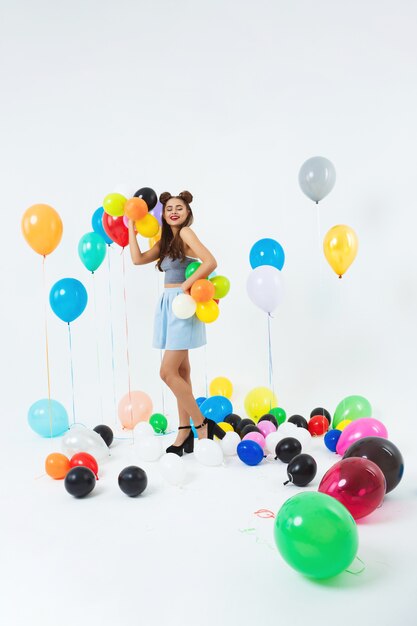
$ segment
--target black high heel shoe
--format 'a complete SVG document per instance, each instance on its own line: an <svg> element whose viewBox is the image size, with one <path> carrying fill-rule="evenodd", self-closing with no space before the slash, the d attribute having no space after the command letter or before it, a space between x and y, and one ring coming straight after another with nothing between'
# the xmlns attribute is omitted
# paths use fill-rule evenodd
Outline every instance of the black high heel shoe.
<svg viewBox="0 0 417 626"><path fill-rule="evenodd" d="M174 453L178 455L178 456L182 456L184 452L188 453L192 453L194 449L194 435L191 429L191 426L179 426L178 430L183 429L190 429L190 433L181 445L177 446L173 445L169 446L166 450L166 453Z"/></svg>
<svg viewBox="0 0 417 626"><path fill-rule="evenodd" d="M213 439L214 435L220 439L223 439L226 433L217 423L212 420L208 418L204 418L203 422L199 425L194 428L199 429L206 425L207 425L207 436L209 439Z"/></svg>

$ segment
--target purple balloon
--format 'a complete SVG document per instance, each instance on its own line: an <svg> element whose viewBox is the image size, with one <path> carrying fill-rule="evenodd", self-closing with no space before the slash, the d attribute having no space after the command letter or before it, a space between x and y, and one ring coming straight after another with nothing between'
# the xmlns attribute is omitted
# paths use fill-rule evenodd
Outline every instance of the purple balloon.
<svg viewBox="0 0 417 626"><path fill-rule="evenodd" d="M162 225L162 212L163 208L162 204L158 201L156 205L152 211L150 212L157 220L160 225Z"/></svg>
<svg viewBox="0 0 417 626"><path fill-rule="evenodd" d="M264 311L268 313L273 312L283 299L283 284L280 270L268 265L261 265L252 270L247 280L247 291L252 302Z"/></svg>

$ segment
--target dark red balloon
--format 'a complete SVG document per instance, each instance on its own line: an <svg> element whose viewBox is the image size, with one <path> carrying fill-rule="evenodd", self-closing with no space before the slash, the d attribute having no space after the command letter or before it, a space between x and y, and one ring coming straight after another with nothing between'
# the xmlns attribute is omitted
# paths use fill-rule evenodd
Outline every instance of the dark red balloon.
<svg viewBox="0 0 417 626"><path fill-rule="evenodd" d="M368 515L381 505L386 491L386 483L384 475L381 470L374 462L361 457L343 459L331 467L322 478L318 491L333 497L343 504L350 512L354 519L359 519Z"/></svg>
<svg viewBox="0 0 417 626"><path fill-rule="evenodd" d="M308 425L308 429L312 437L313 436L322 436L328 431L329 427L329 423L327 419L324 415L316 415L309 420Z"/></svg>
<svg viewBox="0 0 417 626"><path fill-rule="evenodd" d="M129 233L123 221L123 216L114 217L104 212L103 214L102 221L103 227L106 233L112 240L123 248L127 246L129 242Z"/></svg>
<svg viewBox="0 0 417 626"><path fill-rule="evenodd" d="M93 456L88 453L84 452L80 452L72 456L70 460L70 464L71 468L82 466L91 469L95 475L96 479L98 479L98 465L96 460Z"/></svg>

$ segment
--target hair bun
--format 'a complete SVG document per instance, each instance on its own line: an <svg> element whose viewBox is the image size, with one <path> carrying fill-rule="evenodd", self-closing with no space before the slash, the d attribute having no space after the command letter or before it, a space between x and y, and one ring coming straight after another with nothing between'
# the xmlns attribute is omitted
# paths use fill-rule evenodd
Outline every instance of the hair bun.
<svg viewBox="0 0 417 626"><path fill-rule="evenodd" d="M188 191L182 191L179 195L179 197L183 199L186 203L190 204L191 203L193 199L193 195Z"/></svg>
<svg viewBox="0 0 417 626"><path fill-rule="evenodd" d="M165 204L172 196L170 192L163 192L159 197L159 202L160 200L161 204Z"/></svg>

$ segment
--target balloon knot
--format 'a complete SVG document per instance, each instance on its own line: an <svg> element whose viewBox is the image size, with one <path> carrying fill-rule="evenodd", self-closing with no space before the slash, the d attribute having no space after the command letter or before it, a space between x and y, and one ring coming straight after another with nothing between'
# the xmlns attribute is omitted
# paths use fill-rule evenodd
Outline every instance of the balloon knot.
<svg viewBox="0 0 417 626"><path fill-rule="evenodd" d="M290 480L288 480L284 482L283 485L288 485L286 484L290 483Z"/></svg>
<svg viewBox="0 0 417 626"><path fill-rule="evenodd" d="M339 275L339 279L342 279L342 275Z"/></svg>

